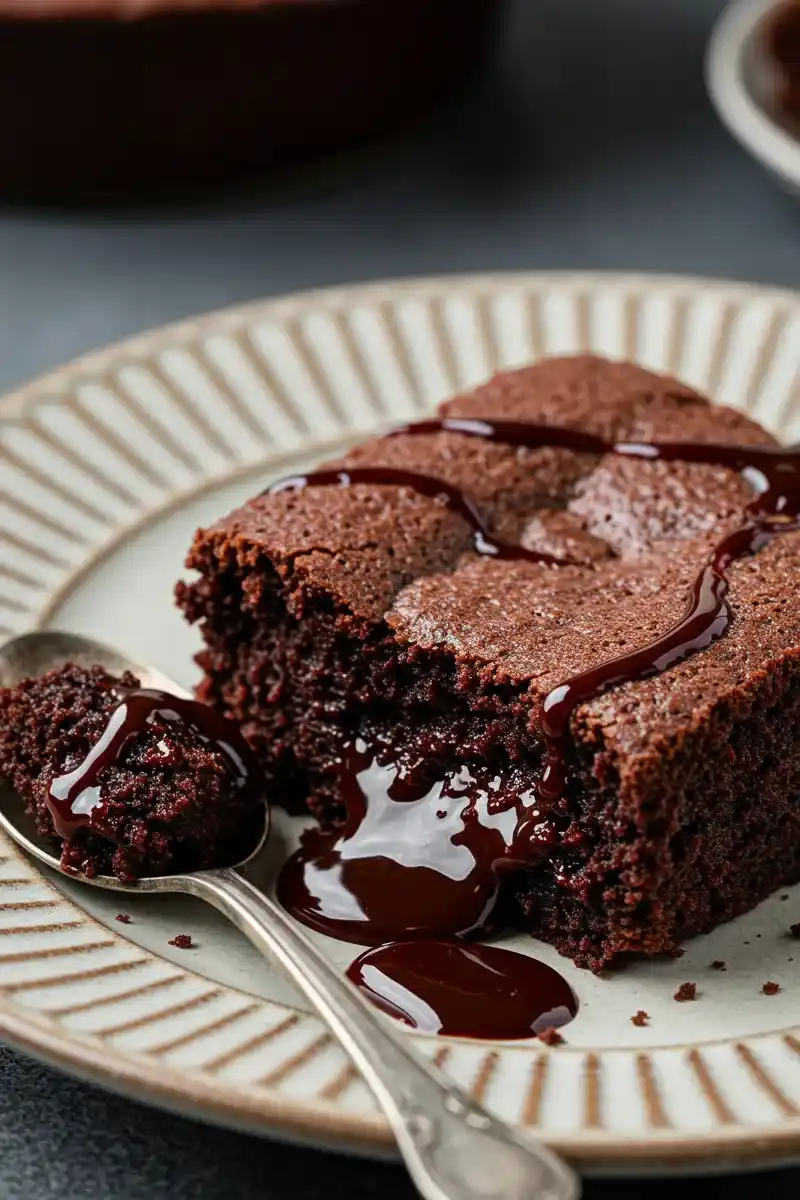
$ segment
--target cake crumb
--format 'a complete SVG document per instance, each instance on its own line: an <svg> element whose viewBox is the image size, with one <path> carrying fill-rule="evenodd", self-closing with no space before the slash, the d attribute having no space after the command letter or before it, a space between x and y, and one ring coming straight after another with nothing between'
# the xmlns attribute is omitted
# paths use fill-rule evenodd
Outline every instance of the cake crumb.
<svg viewBox="0 0 800 1200"><path fill-rule="evenodd" d="M188 949L194 946L191 935L185 934L178 934L175 938L170 940L168 944L175 946L182 949Z"/></svg>
<svg viewBox="0 0 800 1200"><path fill-rule="evenodd" d="M552 1027L546 1028L538 1032L538 1037L545 1045L554 1046L563 1044L565 1040L558 1030Z"/></svg>
<svg viewBox="0 0 800 1200"><path fill-rule="evenodd" d="M126 924L131 924L131 918L129 914L125 913L118 913L115 918L119 922Z"/></svg>
<svg viewBox="0 0 800 1200"><path fill-rule="evenodd" d="M762 992L766 995L772 996L778 993L781 989L779 983L772 981L767 981L762 986Z"/></svg>
<svg viewBox="0 0 800 1200"><path fill-rule="evenodd" d="M726 971L726 962L723 960L713 960L711 963L711 968L715 970L722 971Z"/></svg>
<svg viewBox="0 0 800 1200"><path fill-rule="evenodd" d="M638 1027L642 1027L647 1025L649 1021L649 1014L643 1010L638 1010L630 1019L632 1024Z"/></svg>
<svg viewBox="0 0 800 1200"><path fill-rule="evenodd" d="M800 939L800 922L792 924L789 928L789 935L793 938Z"/></svg>
<svg viewBox="0 0 800 1200"><path fill-rule="evenodd" d="M679 1002L692 1001L696 1000L697 988L696 983L687 981L681 984L674 995L674 999Z"/></svg>

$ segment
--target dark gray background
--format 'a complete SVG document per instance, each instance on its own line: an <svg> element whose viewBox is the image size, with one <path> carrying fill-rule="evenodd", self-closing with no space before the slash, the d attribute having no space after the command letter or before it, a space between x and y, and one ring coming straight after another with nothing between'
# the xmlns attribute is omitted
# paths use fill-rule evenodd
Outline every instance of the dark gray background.
<svg viewBox="0 0 800 1200"><path fill-rule="evenodd" d="M375 277L500 268L601 268L686 272L800 286L800 207L782 194L720 127L703 92L703 48L723 0L517 0L494 70L486 84L412 136L289 186L245 190L168 209L105 214L0 213L0 385L9 386L105 341L197 311L286 290ZM0 1197L4 1200L197 1200L411 1196L401 1170L262 1143L158 1114L67 1080L0 1050ZM778 1173L736 1182L595 1184L586 1189L594 1200L648 1196L662 1200L676 1187L707 1200L797 1197L800 1173Z"/></svg>

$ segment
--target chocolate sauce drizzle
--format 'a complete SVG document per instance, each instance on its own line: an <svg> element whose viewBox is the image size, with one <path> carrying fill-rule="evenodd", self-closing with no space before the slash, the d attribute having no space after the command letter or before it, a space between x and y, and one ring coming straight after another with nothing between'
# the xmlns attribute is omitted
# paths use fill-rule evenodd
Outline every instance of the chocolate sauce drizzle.
<svg viewBox="0 0 800 1200"><path fill-rule="evenodd" d="M236 725L204 704L154 689L120 689L122 698L111 714L103 734L76 769L52 779L47 801L56 834L67 841L80 829L87 828L105 837L111 837L103 822L104 805L101 780L103 772L121 762L125 750L131 740L147 730L148 725L155 720L189 728L195 736L215 746L227 762L235 789L257 786L261 777L252 752ZM170 766L169 746L157 763L162 767Z"/></svg>
<svg viewBox="0 0 800 1200"><path fill-rule="evenodd" d="M308 486L314 486L391 485L408 488L429 498L445 501L448 508L459 515L472 530L473 548L478 554L505 559L519 559L556 565L564 561L554 556L527 549L514 543L508 543L491 535L474 500L455 486L435 477L407 470L378 467L364 467L316 472L282 479L267 488L267 494L304 490Z"/></svg>
<svg viewBox="0 0 800 1200"><path fill-rule="evenodd" d="M338 769L340 792L348 813L344 828L332 834L314 833L285 867L278 892L284 905L302 921L334 936L369 944L392 938L486 935L501 923L502 914L493 911L501 890L497 874L506 865L533 866L557 849L563 854L563 819L559 806L565 790L570 721L578 706L614 687L662 672L723 636L731 625L727 573L732 562L758 552L777 536L800 529L800 449L680 442L612 442L569 428L520 422L451 418L421 422L394 430L391 437L449 433L529 448L553 446L596 456L610 454L647 460L686 461L722 466L741 473L753 488L754 498L744 511L742 524L718 543L694 579L683 618L644 647L608 660L559 684L543 699L539 722L545 747L543 774L533 789L519 791L505 778L459 779L444 766L435 778L436 747L428 747L428 774L403 762L403 748L357 741L345 748ZM267 492L299 491L309 487L365 484L407 487L429 497L439 497L469 525L477 554L563 565L569 563L494 538L474 501L459 489L434 477L389 467L376 466L316 472L278 481ZM432 813L442 824L437 832Z"/></svg>

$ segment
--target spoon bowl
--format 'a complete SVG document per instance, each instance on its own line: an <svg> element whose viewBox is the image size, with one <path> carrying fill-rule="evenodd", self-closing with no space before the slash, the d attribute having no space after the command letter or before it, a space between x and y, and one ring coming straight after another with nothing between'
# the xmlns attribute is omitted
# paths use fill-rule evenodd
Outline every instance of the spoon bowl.
<svg viewBox="0 0 800 1200"><path fill-rule="evenodd" d="M100 665L110 673L119 675L129 670L138 676L142 686L168 691L185 698L191 694L152 666L138 664L114 649L87 637L57 630L42 630L15 637L0 647L0 687L11 687L24 679L40 675L49 670L69 662L84 666Z"/></svg>
<svg viewBox="0 0 800 1200"><path fill-rule="evenodd" d="M254 887L241 870L259 858L268 837L269 822L266 798L263 836L246 860L234 866L182 874L142 878L132 884L107 876L87 877L63 870L50 842L36 833L20 799L8 788L0 786L0 828L26 853L53 870L90 885L115 891L156 893L179 892L203 899L228 917L262 954L279 962L353 1060L389 1120L410 1176L426 1200L576 1200L580 1190L576 1175L546 1147L487 1112L434 1065L418 1056L410 1041L360 995L313 944L294 920L268 895ZM116 676L130 670L142 684L186 699L188 693L156 669L133 662L116 651L84 637L57 631L41 631L17 637L0 648L0 687L9 687L67 662L101 666Z"/></svg>

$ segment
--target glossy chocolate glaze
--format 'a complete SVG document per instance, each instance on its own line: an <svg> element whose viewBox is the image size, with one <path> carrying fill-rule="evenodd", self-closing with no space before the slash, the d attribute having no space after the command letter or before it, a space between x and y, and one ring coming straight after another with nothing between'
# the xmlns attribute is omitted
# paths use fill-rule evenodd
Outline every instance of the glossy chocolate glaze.
<svg viewBox="0 0 800 1200"><path fill-rule="evenodd" d="M315 829L306 834L303 846L285 865L279 878L278 897L285 908L310 927L344 940L373 945L394 939L486 935L504 924L496 910L500 864L522 858L529 863L547 855L557 833L549 820L537 821L536 797L488 771L479 776L466 767L443 778L437 766L437 746L432 740L421 759L408 763L397 746L374 739L357 738L343 751L337 778L347 815L344 827L330 834Z"/></svg>

